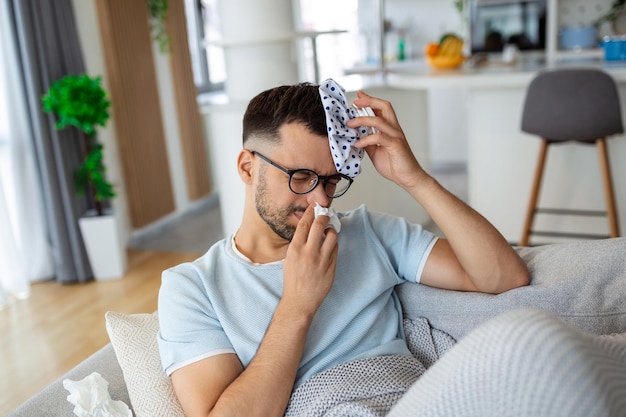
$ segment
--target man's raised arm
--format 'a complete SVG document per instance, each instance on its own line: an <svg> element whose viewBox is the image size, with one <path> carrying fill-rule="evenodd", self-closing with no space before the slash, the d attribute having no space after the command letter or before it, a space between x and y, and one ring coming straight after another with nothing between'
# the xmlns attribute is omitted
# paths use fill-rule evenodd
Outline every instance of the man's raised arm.
<svg viewBox="0 0 626 417"><path fill-rule="evenodd" d="M497 293L528 284L529 276L526 265L504 238L485 218L445 189L422 168L412 152L390 102L369 96L359 91L355 104L360 107L372 107L376 117L358 117L347 122L350 127L367 126L376 128L378 132L361 138L355 145L366 150L375 167L380 174L402 187L426 210L446 237L437 242L430 255L422 275L421 284L448 289Z"/></svg>

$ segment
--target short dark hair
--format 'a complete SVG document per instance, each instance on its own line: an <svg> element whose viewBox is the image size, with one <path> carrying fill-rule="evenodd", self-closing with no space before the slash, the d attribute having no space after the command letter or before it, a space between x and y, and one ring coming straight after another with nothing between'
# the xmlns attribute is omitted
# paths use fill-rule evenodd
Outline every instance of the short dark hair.
<svg viewBox="0 0 626 417"><path fill-rule="evenodd" d="M276 143L280 141L279 129L286 124L295 122L303 124L310 132L323 136L327 135L327 129L323 105L318 91L319 86L309 83L301 83L294 85L285 85L266 90L254 97L249 103L243 118L243 146L252 137L259 138L265 141Z"/></svg>

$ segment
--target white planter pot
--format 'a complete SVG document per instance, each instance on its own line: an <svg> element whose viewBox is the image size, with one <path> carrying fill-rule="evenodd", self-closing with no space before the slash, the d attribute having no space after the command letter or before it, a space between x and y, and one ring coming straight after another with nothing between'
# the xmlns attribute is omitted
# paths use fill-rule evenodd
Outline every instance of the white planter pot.
<svg viewBox="0 0 626 417"><path fill-rule="evenodd" d="M115 217L110 214L92 217L84 217L79 219L79 224L90 263L95 279L102 280L118 279L123 277L126 267L126 248L122 245Z"/></svg>

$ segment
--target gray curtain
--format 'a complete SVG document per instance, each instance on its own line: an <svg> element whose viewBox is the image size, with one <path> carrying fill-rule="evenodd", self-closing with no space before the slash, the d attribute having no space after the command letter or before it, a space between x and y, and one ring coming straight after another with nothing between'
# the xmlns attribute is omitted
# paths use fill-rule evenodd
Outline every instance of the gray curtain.
<svg viewBox="0 0 626 417"><path fill-rule="evenodd" d="M78 219L88 207L87 199L76 197L73 175L81 160L84 145L77 129L56 130L54 126L54 116L42 112L41 98L53 81L70 74L82 74L85 70L71 0L7 0L10 4L9 10L13 18L12 24L18 44L24 92L28 108L31 135L36 155L49 238L53 251L56 280L61 283L85 282L93 278L78 224Z"/></svg>

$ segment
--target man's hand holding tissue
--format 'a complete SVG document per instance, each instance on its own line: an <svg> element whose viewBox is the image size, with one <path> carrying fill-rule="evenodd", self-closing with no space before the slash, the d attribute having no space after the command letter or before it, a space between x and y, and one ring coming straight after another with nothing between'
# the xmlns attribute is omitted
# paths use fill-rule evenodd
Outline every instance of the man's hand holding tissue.
<svg viewBox="0 0 626 417"><path fill-rule="evenodd" d="M327 295L334 281L338 249L337 240L337 232L332 228L327 227L330 219L327 215L314 216L314 205L310 205L298 223L294 237L289 245L283 268L284 279L283 288L283 297L281 302L289 305L300 313L311 319Z"/></svg>

